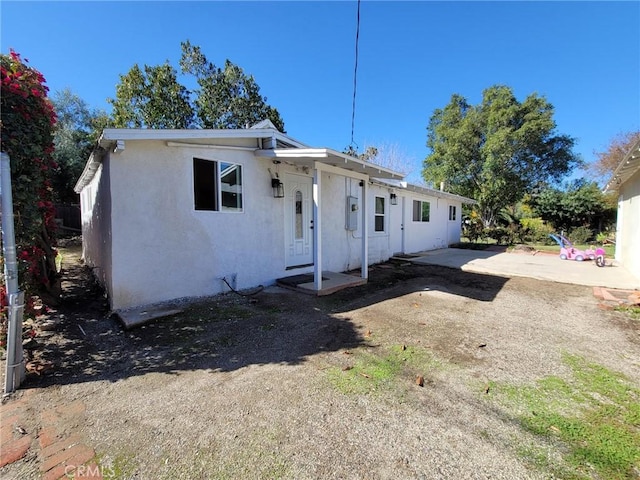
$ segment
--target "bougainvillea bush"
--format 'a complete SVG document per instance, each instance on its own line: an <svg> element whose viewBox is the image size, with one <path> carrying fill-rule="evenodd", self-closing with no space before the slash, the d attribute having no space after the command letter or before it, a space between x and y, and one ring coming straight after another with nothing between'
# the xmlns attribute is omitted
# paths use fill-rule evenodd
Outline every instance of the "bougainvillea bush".
<svg viewBox="0 0 640 480"><path fill-rule="evenodd" d="M51 178L57 166L52 158L54 125L56 120L53 106L47 96L48 88L41 73L28 65L28 60L11 50L8 55L0 55L1 82L0 101L1 118L0 122L1 150L10 155L16 243L19 266L20 288L25 291L27 299L37 294L47 302L55 302L60 295L60 276L56 269L55 228L55 209L52 201L53 193ZM0 298L3 315L6 307L6 285L2 282Z"/></svg>

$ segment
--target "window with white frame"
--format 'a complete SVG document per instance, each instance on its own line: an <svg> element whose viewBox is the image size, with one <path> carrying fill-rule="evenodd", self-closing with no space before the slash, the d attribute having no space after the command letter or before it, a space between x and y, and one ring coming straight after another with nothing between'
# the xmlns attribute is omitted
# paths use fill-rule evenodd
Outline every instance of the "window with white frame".
<svg viewBox="0 0 640 480"><path fill-rule="evenodd" d="M455 221L456 219L456 206L452 205L449 205L449 221Z"/></svg>
<svg viewBox="0 0 640 480"><path fill-rule="evenodd" d="M242 192L242 166L237 164L193 158L194 206L196 210L241 212L243 207Z"/></svg>
<svg viewBox="0 0 640 480"><path fill-rule="evenodd" d="M413 222L430 222L430 202L415 200L413 202Z"/></svg>
<svg viewBox="0 0 640 480"><path fill-rule="evenodd" d="M374 228L375 232L385 232L385 197L375 196L375 207Z"/></svg>

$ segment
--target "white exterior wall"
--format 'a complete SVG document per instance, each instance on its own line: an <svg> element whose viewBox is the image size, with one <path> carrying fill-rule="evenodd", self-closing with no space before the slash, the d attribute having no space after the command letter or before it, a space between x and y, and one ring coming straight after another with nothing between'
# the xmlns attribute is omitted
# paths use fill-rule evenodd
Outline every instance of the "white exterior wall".
<svg viewBox="0 0 640 480"><path fill-rule="evenodd" d="M229 290L220 278L236 278L235 288L241 289L269 283L284 274L283 199L273 198L267 161L257 161L251 151L224 150L165 146L163 142L129 141L124 152L112 157L111 173L112 177L113 283L111 294L112 309L119 309L182 297L211 295ZM226 161L242 165L243 212L195 211L193 193L193 157L209 160Z"/></svg>
<svg viewBox="0 0 640 480"><path fill-rule="evenodd" d="M288 172L312 178L313 170L282 164L274 165L269 159L257 159L251 151L183 146L168 146L165 141L128 140L123 151L106 155L92 182L82 190L83 238L85 261L93 267L109 293L111 308L116 310L184 297L207 296L229 291L221 279L225 276L236 289L273 284L278 277L313 272L313 266L286 270L285 198L273 198L270 169L284 181ZM399 205L390 205L390 187L367 183L367 198L369 265L385 261L396 252L404 231L405 253L439 248L459 239L460 203L457 222L448 222L448 200L416 194L405 195L397 191ZM361 266L363 213L360 180L324 170L321 181L322 270L345 271ZM242 166L243 212L199 211L194 207L193 158L238 164ZM431 221L427 223L412 222L412 199L431 201ZM360 199L357 230L346 230L346 207L348 195ZM385 232L375 232L374 212L376 195L385 198ZM257 148L255 139L225 139L229 146Z"/></svg>
<svg viewBox="0 0 640 480"><path fill-rule="evenodd" d="M404 211L404 253L412 253L448 247L450 244L459 242L461 229L460 225L461 203L447 199L412 193L403 195L402 207ZM430 202L430 222L419 222L413 221L413 200L426 201ZM449 221L449 205L456 205L456 221Z"/></svg>
<svg viewBox="0 0 640 480"><path fill-rule="evenodd" d="M363 221L362 192L363 188L359 184L360 180L332 173L323 172L322 181L322 222L323 270L337 271L341 272L361 267L362 231ZM391 255L389 244L389 226L390 218L388 189L376 185L368 184L367 189L368 231L369 243L368 264L380 263L389 259ZM358 198L359 209L357 217L357 230L346 230L346 212L347 198L350 196ZM381 196L385 198L385 232L375 232L374 216L375 196Z"/></svg>
<svg viewBox="0 0 640 480"><path fill-rule="evenodd" d="M627 269L640 279L640 171L637 171L630 179L620 186L619 193L619 202L617 226L616 259L622 263Z"/></svg>
<svg viewBox="0 0 640 480"><path fill-rule="evenodd" d="M112 284L112 266L111 247L112 243L111 226L111 201L109 168L110 164L109 158L107 155L98 168L92 180L82 191L80 195L83 245L83 250L82 254L85 264L93 269L94 274L99 282L110 292Z"/></svg>

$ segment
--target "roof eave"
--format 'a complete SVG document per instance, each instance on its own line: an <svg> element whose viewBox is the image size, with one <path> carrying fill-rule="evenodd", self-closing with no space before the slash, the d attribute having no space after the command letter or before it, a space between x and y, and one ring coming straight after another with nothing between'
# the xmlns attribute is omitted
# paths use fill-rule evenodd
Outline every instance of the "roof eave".
<svg viewBox="0 0 640 480"><path fill-rule="evenodd" d="M256 150L254 155L259 158L268 158L276 160L288 161L293 164L318 162L347 171L351 171L373 177L396 179L402 178L404 174L392 170L328 148L287 148L283 149L270 149Z"/></svg>
<svg viewBox="0 0 640 480"><path fill-rule="evenodd" d="M239 129L121 129L109 128L104 130L99 140L99 145L104 148L108 148L115 142L119 140L150 140L173 141L228 139L259 138L274 138L301 148L307 147L306 145L276 130L268 128L264 129L259 128Z"/></svg>
<svg viewBox="0 0 640 480"><path fill-rule="evenodd" d="M633 176L636 172L640 170L640 139L638 139L632 146L615 169L611 178L603 190L604 193L617 192L620 186Z"/></svg>

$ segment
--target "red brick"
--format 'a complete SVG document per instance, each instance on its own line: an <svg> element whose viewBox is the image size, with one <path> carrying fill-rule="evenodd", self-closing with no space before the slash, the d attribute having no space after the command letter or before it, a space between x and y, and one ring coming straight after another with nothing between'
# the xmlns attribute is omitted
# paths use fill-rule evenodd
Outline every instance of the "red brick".
<svg viewBox="0 0 640 480"><path fill-rule="evenodd" d="M10 426L12 430L15 426L15 424L20 422L20 421L23 417L20 415L13 415L11 416L2 418L2 428L5 428L6 426Z"/></svg>
<svg viewBox="0 0 640 480"><path fill-rule="evenodd" d="M83 448L79 452L66 462L66 466L73 466L77 468L93 459L95 456L95 451L85 445L82 445Z"/></svg>
<svg viewBox="0 0 640 480"><path fill-rule="evenodd" d="M3 424L0 428L0 445L3 445L8 442L12 441L15 437L13 425L9 424Z"/></svg>
<svg viewBox="0 0 640 480"><path fill-rule="evenodd" d="M50 470L43 475L42 480L53 480L66 479L70 478L66 475L71 474L74 470L74 469L65 465L60 465Z"/></svg>
<svg viewBox="0 0 640 480"><path fill-rule="evenodd" d="M60 439L56 429L52 426L48 426L42 429L41 429L38 435L39 443L41 448L43 449L56 442Z"/></svg>
<svg viewBox="0 0 640 480"><path fill-rule="evenodd" d="M58 452L46 458L41 466L41 470L45 472L51 469L57 465L62 463L68 460L78 453L82 451L85 447L84 445L76 444Z"/></svg>
<svg viewBox="0 0 640 480"><path fill-rule="evenodd" d="M602 288L602 296L603 300L610 301L618 301L618 299L613 295L605 288Z"/></svg>
<svg viewBox="0 0 640 480"><path fill-rule="evenodd" d="M75 445L82 443L82 438L77 433L66 438L61 439L57 439L57 441L42 449L41 454L42 458L46 458L50 457L54 455L58 452L68 449Z"/></svg>
<svg viewBox="0 0 640 480"><path fill-rule="evenodd" d="M0 407L0 417L4 423L4 418L7 416L15 415L23 413L28 407L28 403L27 400L21 398L13 401L10 401Z"/></svg>
<svg viewBox="0 0 640 480"><path fill-rule="evenodd" d="M49 425L57 423L60 419L61 418L60 414L57 410L53 409L48 409L50 410L43 411L41 414L41 419L42 421L45 425Z"/></svg>
<svg viewBox="0 0 640 480"><path fill-rule="evenodd" d="M20 438L2 445L2 449L0 452L0 467L13 463L23 457L29 449L33 438L29 435L26 435Z"/></svg>
<svg viewBox="0 0 640 480"><path fill-rule="evenodd" d="M596 298L603 299L602 290L602 288L600 287L593 287L593 294Z"/></svg>

